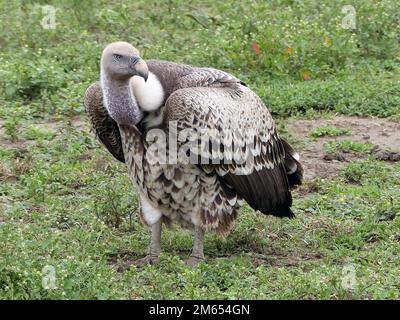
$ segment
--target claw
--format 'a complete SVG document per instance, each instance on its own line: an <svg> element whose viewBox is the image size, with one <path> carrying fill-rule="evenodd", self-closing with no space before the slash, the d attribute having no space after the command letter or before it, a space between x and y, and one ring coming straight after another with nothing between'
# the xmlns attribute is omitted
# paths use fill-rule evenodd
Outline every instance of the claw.
<svg viewBox="0 0 400 320"><path fill-rule="evenodd" d="M195 267L199 265L200 263L205 261L204 258L192 256L190 256L186 261L185 259L185 264L186 266Z"/></svg>
<svg viewBox="0 0 400 320"><path fill-rule="evenodd" d="M160 260L158 256L152 256L148 255L143 258L141 258L132 262L133 265L156 265L159 261Z"/></svg>

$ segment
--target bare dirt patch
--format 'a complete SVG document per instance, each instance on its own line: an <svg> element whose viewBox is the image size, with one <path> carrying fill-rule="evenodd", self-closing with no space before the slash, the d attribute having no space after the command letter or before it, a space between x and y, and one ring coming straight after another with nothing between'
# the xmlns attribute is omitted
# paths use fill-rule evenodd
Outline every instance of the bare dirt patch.
<svg viewBox="0 0 400 320"><path fill-rule="evenodd" d="M370 117L368 118L339 115L332 119L298 120L290 120L287 124L288 132L297 139L305 142L305 146L300 148L299 152L305 171L305 180L311 180L317 177L325 178L337 175L340 169L349 161L365 158L368 155L351 152L341 153L341 152L329 155L325 152L324 144L329 141L349 140L363 142L369 142L375 146L373 152L379 160L396 161L400 152L400 123L386 119ZM310 134L317 128L326 125L338 127L337 128L350 130L349 134L333 137L326 136L313 139Z"/></svg>

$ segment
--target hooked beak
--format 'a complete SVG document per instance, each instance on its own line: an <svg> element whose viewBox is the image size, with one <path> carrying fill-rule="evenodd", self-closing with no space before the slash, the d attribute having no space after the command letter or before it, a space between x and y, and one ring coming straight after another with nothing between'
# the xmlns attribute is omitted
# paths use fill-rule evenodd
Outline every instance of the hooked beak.
<svg viewBox="0 0 400 320"><path fill-rule="evenodd" d="M130 58L130 64L131 68L135 71L136 75L137 75L141 77L146 81L147 81L149 72L148 67L146 63L140 56L136 55L135 55Z"/></svg>

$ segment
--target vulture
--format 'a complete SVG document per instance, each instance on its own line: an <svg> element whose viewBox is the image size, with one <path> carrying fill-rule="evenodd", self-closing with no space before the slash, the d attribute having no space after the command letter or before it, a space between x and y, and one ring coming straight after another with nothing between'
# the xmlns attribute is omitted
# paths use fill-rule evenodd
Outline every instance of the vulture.
<svg viewBox="0 0 400 320"><path fill-rule="evenodd" d="M116 42L108 45L102 53L100 65L100 81L92 84L85 93L84 104L89 120L101 142L116 159L126 164L129 176L138 193L140 200L140 218L151 228L151 239L148 255L134 263L157 264L161 251L160 238L163 224L175 223L194 230L194 239L192 252L186 263L193 266L204 260L204 231L213 231L225 237L231 229L244 200L254 209L264 214L293 218L291 188L302 183L303 170L298 155L284 139L280 138L270 112L260 98L241 81L232 75L220 70L157 60L142 60L137 49L127 42Z"/></svg>

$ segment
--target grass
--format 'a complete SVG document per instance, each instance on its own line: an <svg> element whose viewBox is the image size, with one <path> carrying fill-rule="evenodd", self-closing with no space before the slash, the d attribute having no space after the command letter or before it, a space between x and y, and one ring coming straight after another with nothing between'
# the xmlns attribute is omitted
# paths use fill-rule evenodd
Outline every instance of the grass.
<svg viewBox="0 0 400 320"><path fill-rule="evenodd" d="M326 126L321 126L317 128L311 133L311 137L315 138L327 136L331 136L329 137L336 136L345 135L350 133L352 132L348 129L339 128L334 126L328 125L324 125Z"/></svg>
<svg viewBox="0 0 400 320"><path fill-rule="evenodd" d="M250 299L400 299L400 293L400 166L368 158L347 164L334 178L307 180L304 188L294 193L295 220L282 220L257 214L246 205L242 210L235 229L229 237L221 239L212 234L207 235L205 252L209 262L194 269L188 268L180 261L189 254L192 243L191 234L178 228L164 232L162 242L165 251L158 266L134 267L120 273L116 268L128 259L144 256L149 240L149 232L138 219L138 198L129 181L124 166L114 161L89 131L82 105L82 97L87 86L99 77L98 63L101 51L106 43L122 39L134 43L146 58L164 59L224 69L243 79L269 106L281 124L289 118L318 118L320 113L400 118L399 72L400 66L399 46L398 1L353 1L357 16L357 29L347 30L341 27L343 1L269 1L261 2L167 1L121 1L117 4L92 0L88 1L47 1L57 9L55 29L43 29L40 23L45 16L37 1L0 1L0 299L182 299ZM368 145L346 140L339 143L334 142L329 148L368 152ZM55 289L44 289L42 281L47 266L54 267L56 278ZM338 135L333 128L318 128L316 135ZM354 270L354 284L349 288L345 270Z"/></svg>
<svg viewBox="0 0 400 320"><path fill-rule="evenodd" d="M371 151L374 146L370 143L366 142L361 142L349 140L340 140L336 141L329 141L325 144L325 148L328 153L333 153L339 151L343 151L347 152L352 151L362 153L367 153Z"/></svg>

